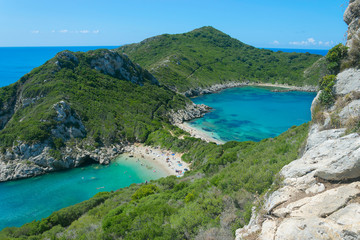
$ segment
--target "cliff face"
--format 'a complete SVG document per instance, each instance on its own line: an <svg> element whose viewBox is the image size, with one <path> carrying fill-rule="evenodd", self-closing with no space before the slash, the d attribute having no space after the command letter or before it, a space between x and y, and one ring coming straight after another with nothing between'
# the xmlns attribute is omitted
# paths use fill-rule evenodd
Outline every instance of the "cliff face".
<svg viewBox="0 0 360 240"><path fill-rule="evenodd" d="M249 224L243 228L236 231L236 239L360 239L360 135L354 130L358 129L360 118L360 73L358 69L351 68L343 71L337 75L334 90L336 102L328 108L319 108L319 92L312 105L313 122L303 156L283 168L280 173L282 181L276 191L268 193L260 204L260 209L253 209L252 217ZM344 15L344 20L349 26L347 45L350 51L359 51L354 41L360 31L359 19L360 15L360 0L351 1Z"/></svg>
<svg viewBox="0 0 360 240"><path fill-rule="evenodd" d="M51 132L51 137L43 141L34 143L29 143L25 141L18 140L13 146L4 150L0 155L0 182L39 175L48 172L60 170L79 166L87 162L98 162L101 164L108 164L112 158L123 152L123 144L114 144L96 149L92 150L88 150L80 146L72 145L65 146L65 142L74 139L84 139L87 134L85 127L80 118L72 108L64 101L60 101L52 106L56 113L53 119L55 123L49 131ZM60 139L64 146L58 148L58 156L54 156L54 152L56 148L50 138Z"/></svg>

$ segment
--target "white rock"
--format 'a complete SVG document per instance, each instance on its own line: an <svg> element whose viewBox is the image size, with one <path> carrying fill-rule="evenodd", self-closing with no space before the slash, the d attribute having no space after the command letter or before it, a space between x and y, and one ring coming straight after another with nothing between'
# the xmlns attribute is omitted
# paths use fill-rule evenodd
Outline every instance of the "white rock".
<svg viewBox="0 0 360 240"><path fill-rule="evenodd" d="M342 111L338 114L342 123L342 124L346 124L347 122L353 118L358 118L360 115L360 101L359 99L351 102L341 110Z"/></svg>
<svg viewBox="0 0 360 240"><path fill-rule="evenodd" d="M262 230L259 236L259 239L264 240L269 240L274 239L276 231L277 223L276 221L267 219L269 220L265 220L265 221L262 225Z"/></svg>
<svg viewBox="0 0 360 240"><path fill-rule="evenodd" d="M277 229L275 237L275 240L307 240L328 239L341 239L341 236L336 232L334 224L330 223L323 219L314 217L315 218L295 218L285 219L280 225Z"/></svg>
<svg viewBox="0 0 360 240"><path fill-rule="evenodd" d="M346 205L348 201L360 194L360 182L356 182L351 184L328 190L312 197L306 197L294 202L283 208L278 209L274 210L274 215L283 217L287 215L291 217L301 217L305 218L310 217L326 217L335 212Z"/></svg>
<svg viewBox="0 0 360 240"><path fill-rule="evenodd" d="M353 91L360 91L360 70L351 68L352 69L347 69L337 75L337 80L335 86L335 88L336 94L343 95L345 95Z"/></svg>
<svg viewBox="0 0 360 240"><path fill-rule="evenodd" d="M337 129L332 129L320 131L319 129L319 125L317 124L313 124L310 129L309 134L309 138L308 136L306 147L305 149L308 150L321 144L325 141L331 139L336 139L344 135L346 130L345 128Z"/></svg>
<svg viewBox="0 0 360 240"><path fill-rule="evenodd" d="M357 225L360 230L360 204L358 203L352 203L354 204L350 204L334 213L327 218L330 219L336 222L337 224L342 225Z"/></svg>

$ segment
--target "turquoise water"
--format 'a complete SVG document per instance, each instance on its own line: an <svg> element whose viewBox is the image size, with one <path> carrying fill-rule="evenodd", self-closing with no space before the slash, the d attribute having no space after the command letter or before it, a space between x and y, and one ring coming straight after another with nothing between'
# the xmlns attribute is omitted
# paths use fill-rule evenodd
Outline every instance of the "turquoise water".
<svg viewBox="0 0 360 240"><path fill-rule="evenodd" d="M133 183L139 183L167 176L164 172L151 162L147 162L133 158L129 158L125 154L114 161L109 165L99 165L95 164L84 167L44 175L27 179L0 183L0 230L5 227L14 226L20 226L35 219L39 220L50 215L54 211L81 202L90 198L98 192L116 190L120 188L126 187Z"/></svg>
<svg viewBox="0 0 360 240"><path fill-rule="evenodd" d="M211 112L207 114L202 118L193 120L189 122L191 126L206 132L211 136L222 141L229 141L233 140L240 141L259 141L265 138L274 137L284 132L293 125L300 125L311 120L310 106L312 101L316 95L315 93L299 92L272 92L269 88L251 87L243 87L237 88L227 89L215 94L204 95L192 99L194 103L200 104L202 103L214 108Z"/></svg>

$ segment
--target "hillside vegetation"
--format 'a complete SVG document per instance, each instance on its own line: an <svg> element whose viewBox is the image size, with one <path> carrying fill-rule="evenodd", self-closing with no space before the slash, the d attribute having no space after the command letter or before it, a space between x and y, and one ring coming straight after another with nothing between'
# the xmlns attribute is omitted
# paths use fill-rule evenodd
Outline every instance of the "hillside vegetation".
<svg viewBox="0 0 360 240"><path fill-rule="evenodd" d="M180 139L176 136L172 136L166 129L154 132L150 135L148 143L186 152L183 159L188 161L192 160L194 169L179 180L175 176L159 179L148 184L134 185L114 192L98 194L89 200L61 210L42 220L26 224L19 228L6 228L0 232L0 239L130 239L234 239L234 231L250 220L252 202L266 191L276 179L276 174L284 165L297 158L308 132L308 123L298 127L294 127L280 136L273 139L266 139L258 143L250 142L231 142L218 146L212 143L206 143L201 140L187 137Z"/></svg>
<svg viewBox="0 0 360 240"><path fill-rule="evenodd" d="M307 53L296 53L274 52L270 50L260 49L250 46L221 32L211 27L203 27L187 33L170 35L166 34L147 39L139 43L122 46L117 51L122 53L126 53L131 59L150 71L161 83L179 92L184 92L190 88L203 87L207 87L219 83L223 83L231 81L243 81L288 84L297 86L310 85L316 86L319 78L322 74L321 67L309 68L322 57L320 56ZM323 65L325 61L320 61L318 65Z"/></svg>
<svg viewBox="0 0 360 240"><path fill-rule="evenodd" d="M18 140L32 143L41 142L46 140L55 141L52 132L57 126L55 119L57 114L53 105L63 100L71 107L71 111L80 118L86 129L86 136L77 140L88 143L94 147L111 144L115 142L142 142L146 140L148 134L163 126L160 122L168 122L167 114L172 109L176 110L184 107L188 100L164 87L158 86L157 81L148 72L133 64L126 57L113 53L108 50L98 50L85 53L71 53L67 51L60 53L54 58L23 77L15 84L0 89L0 112L0 116L9 114L10 118L2 130L0 127L0 145L3 149L11 146ZM116 65L117 61L124 62L123 72L111 72L111 64ZM107 68L96 70L98 61L109 61ZM125 75L129 71L131 75Z"/></svg>

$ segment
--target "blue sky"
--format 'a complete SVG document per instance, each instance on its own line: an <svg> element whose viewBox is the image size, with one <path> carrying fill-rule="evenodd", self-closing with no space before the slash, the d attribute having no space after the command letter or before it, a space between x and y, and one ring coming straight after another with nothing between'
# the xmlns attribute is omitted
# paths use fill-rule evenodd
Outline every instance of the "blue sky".
<svg viewBox="0 0 360 240"><path fill-rule="evenodd" d="M345 42L346 25L343 21L343 13L346 7L346 0L208 0L75 0L53 1L49 0L0 0L0 46L117 46L129 43L138 42L149 37L165 33L183 33L204 26L212 26L245 43L258 47L320 49L328 49L340 42Z"/></svg>

